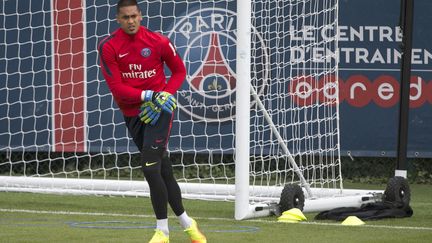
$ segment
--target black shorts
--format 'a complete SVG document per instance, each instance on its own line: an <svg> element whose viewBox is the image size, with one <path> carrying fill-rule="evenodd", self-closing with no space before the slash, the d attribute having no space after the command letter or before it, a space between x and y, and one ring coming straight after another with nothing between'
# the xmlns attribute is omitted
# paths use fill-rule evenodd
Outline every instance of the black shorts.
<svg viewBox="0 0 432 243"><path fill-rule="evenodd" d="M156 147L166 149L166 148L170 134L170 132L174 115L166 112L162 111L161 115L155 125L146 124L140 120L140 116L130 117L124 117L126 125L131 135L134 142L140 151L141 153L144 147Z"/></svg>

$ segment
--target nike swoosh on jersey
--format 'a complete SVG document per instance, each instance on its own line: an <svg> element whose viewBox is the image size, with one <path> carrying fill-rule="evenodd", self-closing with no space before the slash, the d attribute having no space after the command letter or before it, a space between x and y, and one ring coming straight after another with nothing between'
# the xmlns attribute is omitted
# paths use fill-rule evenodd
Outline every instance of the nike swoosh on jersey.
<svg viewBox="0 0 432 243"><path fill-rule="evenodd" d="M146 167L154 165L158 163L159 162L146 162L145 165Z"/></svg>
<svg viewBox="0 0 432 243"><path fill-rule="evenodd" d="M125 54L119 54L119 58L122 58L126 56L127 55L129 54L127 53L123 53Z"/></svg>

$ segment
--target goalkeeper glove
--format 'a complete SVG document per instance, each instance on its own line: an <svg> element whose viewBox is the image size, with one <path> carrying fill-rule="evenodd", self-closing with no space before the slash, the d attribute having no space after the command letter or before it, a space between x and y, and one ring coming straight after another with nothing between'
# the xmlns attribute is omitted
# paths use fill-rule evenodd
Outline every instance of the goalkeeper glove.
<svg viewBox="0 0 432 243"><path fill-rule="evenodd" d="M161 113L161 108L157 107L156 107L154 103L150 101L147 101L142 104L140 108L141 111L139 115L141 121L145 123L146 124L155 125L159 118Z"/></svg>
<svg viewBox="0 0 432 243"><path fill-rule="evenodd" d="M176 108L177 106L177 102L173 95L170 94L170 93L163 91L159 92L154 95L154 104L163 110L171 114Z"/></svg>
<svg viewBox="0 0 432 243"><path fill-rule="evenodd" d="M155 92L151 90L145 90L143 91L142 92L142 99L144 103L148 102L152 102L154 99Z"/></svg>

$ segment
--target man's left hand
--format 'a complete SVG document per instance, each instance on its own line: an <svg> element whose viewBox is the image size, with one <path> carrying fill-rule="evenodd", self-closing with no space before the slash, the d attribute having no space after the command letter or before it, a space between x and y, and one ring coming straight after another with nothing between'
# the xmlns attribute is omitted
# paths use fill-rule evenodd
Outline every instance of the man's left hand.
<svg viewBox="0 0 432 243"><path fill-rule="evenodd" d="M160 91L162 92L159 92L155 95L154 100L155 105L161 109L171 114L176 108L177 106L177 102L173 95L172 95L169 93L164 91Z"/></svg>

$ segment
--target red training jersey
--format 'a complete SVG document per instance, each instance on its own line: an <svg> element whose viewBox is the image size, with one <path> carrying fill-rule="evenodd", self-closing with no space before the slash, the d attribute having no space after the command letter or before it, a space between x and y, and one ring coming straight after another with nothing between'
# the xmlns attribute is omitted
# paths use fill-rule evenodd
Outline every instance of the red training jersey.
<svg viewBox="0 0 432 243"><path fill-rule="evenodd" d="M103 75L110 89L117 104L125 116L135 116L139 114L139 108L142 103L141 94L143 90L164 91L174 94L180 87L186 76L186 71L184 63L176 51L174 45L170 42L168 38L159 33L153 32L142 26L135 35L128 35L120 28L101 41L99 45L100 64ZM167 81L164 71L164 64L166 64L171 71L171 77Z"/></svg>

